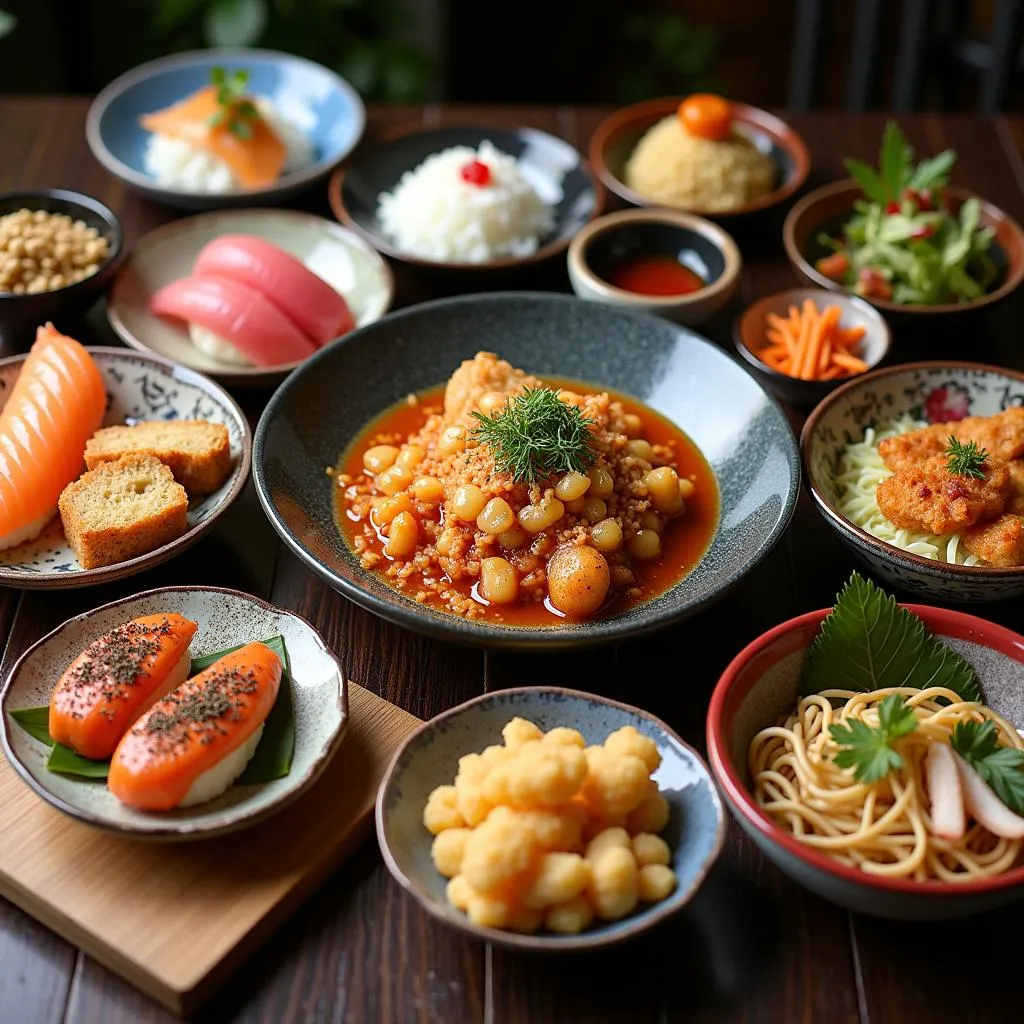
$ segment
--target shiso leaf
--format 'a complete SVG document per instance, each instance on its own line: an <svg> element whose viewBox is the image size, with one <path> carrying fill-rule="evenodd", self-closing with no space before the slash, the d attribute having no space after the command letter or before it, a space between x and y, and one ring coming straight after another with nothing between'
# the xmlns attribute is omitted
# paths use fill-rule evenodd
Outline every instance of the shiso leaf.
<svg viewBox="0 0 1024 1024"><path fill-rule="evenodd" d="M974 670L966 660L927 631L918 617L898 604L894 598L854 571L838 596L834 608L823 621L818 635L809 648L800 683L801 695L811 695L831 688L863 692L892 687L928 688L945 686L967 701L982 701L982 696Z"/></svg>
<svg viewBox="0 0 1024 1024"><path fill-rule="evenodd" d="M254 785L267 783L288 775L294 754L295 736L294 714L289 660L283 637L277 636L263 642L281 657L284 667L277 698L265 722L263 735L243 774L236 781L235 785ZM11 710L11 717L28 733L51 748L46 767L51 771L92 779L106 779L110 762L87 759L61 744L55 744L48 731L49 705ZM193 660L190 669L190 677L204 670L220 658L244 645L236 646Z"/></svg>

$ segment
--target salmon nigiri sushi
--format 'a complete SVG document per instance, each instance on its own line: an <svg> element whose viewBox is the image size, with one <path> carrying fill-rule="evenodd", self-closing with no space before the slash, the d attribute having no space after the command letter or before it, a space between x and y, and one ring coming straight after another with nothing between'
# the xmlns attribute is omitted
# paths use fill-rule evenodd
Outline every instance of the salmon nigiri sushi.
<svg viewBox="0 0 1024 1024"><path fill-rule="evenodd" d="M344 297L296 257L265 239L253 235L234 234L221 236L206 244L198 254L193 269L193 275L222 277L237 281L255 289L280 308L316 345L321 346L355 328L355 320Z"/></svg>
<svg viewBox="0 0 1024 1024"><path fill-rule="evenodd" d="M317 347L303 331L263 294L246 284L226 278L194 275L171 282L157 290L150 298L149 309L157 315L177 318L187 322L191 341L210 358L238 365L270 366L302 360L316 351Z"/></svg>
<svg viewBox="0 0 1024 1024"><path fill-rule="evenodd" d="M207 802L224 792L242 773L259 743L266 719L276 699L284 669L280 657L264 643L254 642L226 655L154 704L125 734L112 756L107 788L122 803L141 810L160 811Z"/></svg>
<svg viewBox="0 0 1024 1024"><path fill-rule="evenodd" d="M85 443L100 426L108 401L101 373L87 350L74 339L64 336L48 324L40 328L0 415L0 551L36 538L56 513L60 493L83 471Z"/></svg>
<svg viewBox="0 0 1024 1024"><path fill-rule="evenodd" d="M190 645L198 627L196 623L176 613L163 613L136 618L120 626L89 644L64 672L50 696L49 731L52 739L91 759L104 760L111 756L125 732L142 713L187 678L191 665Z"/></svg>

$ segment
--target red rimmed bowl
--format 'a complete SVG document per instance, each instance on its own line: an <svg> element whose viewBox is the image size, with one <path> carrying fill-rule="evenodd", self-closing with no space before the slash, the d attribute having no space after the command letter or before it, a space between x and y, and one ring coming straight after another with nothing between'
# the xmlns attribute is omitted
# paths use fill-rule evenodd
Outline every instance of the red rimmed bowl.
<svg viewBox="0 0 1024 1024"><path fill-rule="evenodd" d="M776 167L776 187L768 194L733 209L712 211L694 209L690 211L717 221L747 220L749 215L780 207L794 196L806 182L811 164L809 150L802 137L784 121L768 111L742 103L733 103L733 119L739 131L752 140L759 150L770 156ZM621 108L600 123L589 140L588 151L589 163L603 184L622 204L639 207L663 205L652 201L625 184L624 167L640 139L653 125L676 112L684 96L670 96L650 99Z"/></svg>
<svg viewBox="0 0 1024 1024"><path fill-rule="evenodd" d="M789 619L755 639L730 662L713 690L706 725L709 764L732 815L768 859L794 881L827 900L857 912L900 920L936 920L963 917L1000 907L1024 896L1024 864L992 877L966 882L916 881L873 875L845 865L807 846L773 821L756 803L748 783L747 752L755 733L783 719L797 701L800 676L808 648L831 609L820 609ZM905 604L935 637L967 659L975 669L987 704L1016 725L1024 724L1024 636L969 614L927 605Z"/></svg>

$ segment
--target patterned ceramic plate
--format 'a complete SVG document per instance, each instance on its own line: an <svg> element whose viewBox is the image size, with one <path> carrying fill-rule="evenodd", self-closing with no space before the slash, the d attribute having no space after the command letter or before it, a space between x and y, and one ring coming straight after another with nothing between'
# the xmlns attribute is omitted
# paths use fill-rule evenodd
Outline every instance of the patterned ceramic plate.
<svg viewBox="0 0 1024 1024"><path fill-rule="evenodd" d="M866 429L882 427L903 417L927 424L957 421L969 416L989 416L1024 404L1024 375L1008 369L963 362L943 361L897 365L872 372L832 391L808 416L800 439L806 479L817 506L839 537L867 566L894 585L937 601L979 602L1010 598L1024 594L1024 566L998 567L982 564L953 564L924 553L929 548L918 543L916 551L907 550L877 536L852 518L837 478L840 457L848 444L863 441Z"/></svg>
<svg viewBox="0 0 1024 1024"><path fill-rule="evenodd" d="M721 850L725 833L724 809L708 767L699 755L661 720L635 707L589 693L557 687L524 687L496 691L473 699L430 720L413 732L396 754L378 790L376 806L377 836L386 864L397 880L434 916L481 939L519 948L567 952L616 944L650 928L686 904L700 886ZM423 807L433 788L454 781L461 756L502 742L502 726L519 715L545 731L561 726L578 729L588 744L600 744L616 729L630 725L655 741L662 762L652 776L669 805L669 821L661 833L671 849L671 865L678 879L675 891L663 901L645 905L623 919L596 923L579 935L519 934L478 926L446 901L446 879L435 869L431 855L432 837L423 826Z"/></svg>
<svg viewBox="0 0 1024 1024"><path fill-rule="evenodd" d="M234 464L226 481L216 492L190 504L187 530L181 537L144 555L112 565L83 570L66 541L57 515L37 539L0 552L0 585L39 589L81 587L131 575L167 560L199 539L242 492L251 467L251 432L245 416L233 399L218 385L201 374L161 358L114 348L89 348L103 376L109 396L104 426L141 420L191 418L226 424ZM2 408L26 358L24 354L0 360L0 408Z"/></svg>
<svg viewBox="0 0 1024 1024"><path fill-rule="evenodd" d="M91 825L143 838L176 841L213 837L247 827L288 805L315 782L341 743L348 720L347 681L340 665L318 632L305 619L236 590L175 587L145 592L73 617L27 650L13 666L0 695L0 735L6 755L28 785L57 809ZM93 640L134 617L174 611L200 624L191 648L194 658L250 642L282 636L288 660L294 723L294 751L288 775L259 785L234 785L215 800L177 811L155 814L128 809L110 794L104 782L54 772L46 767L51 748L25 731L10 715L15 709L46 705L55 684L71 660Z"/></svg>

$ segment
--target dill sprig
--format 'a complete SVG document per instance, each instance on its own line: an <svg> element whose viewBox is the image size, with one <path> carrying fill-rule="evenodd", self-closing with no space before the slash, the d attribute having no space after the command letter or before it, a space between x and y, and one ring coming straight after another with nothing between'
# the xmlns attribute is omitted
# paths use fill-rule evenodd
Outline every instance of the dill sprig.
<svg viewBox="0 0 1024 1024"><path fill-rule="evenodd" d="M250 139L253 133L252 123L259 119L259 113L254 103L245 97L244 91L249 79L249 72L244 69L237 69L229 75L226 69L216 65L211 71L211 81L216 89L216 98L219 109L210 119L210 125L215 126L224 125L230 132L243 141Z"/></svg>
<svg viewBox="0 0 1024 1024"><path fill-rule="evenodd" d="M988 458L988 453L986 449L979 448L975 441L971 440L965 443L959 441L955 436L951 434L945 452L947 459L947 469L952 474L984 479L983 467Z"/></svg>
<svg viewBox="0 0 1024 1024"><path fill-rule="evenodd" d="M543 387L525 389L519 394L507 399L504 409L490 416L474 410L472 414L479 422L470 435L491 448L498 471L510 474L517 482L532 484L558 473L573 471L585 473L596 457L589 428L593 421L584 416L578 407L562 401L555 390Z"/></svg>

